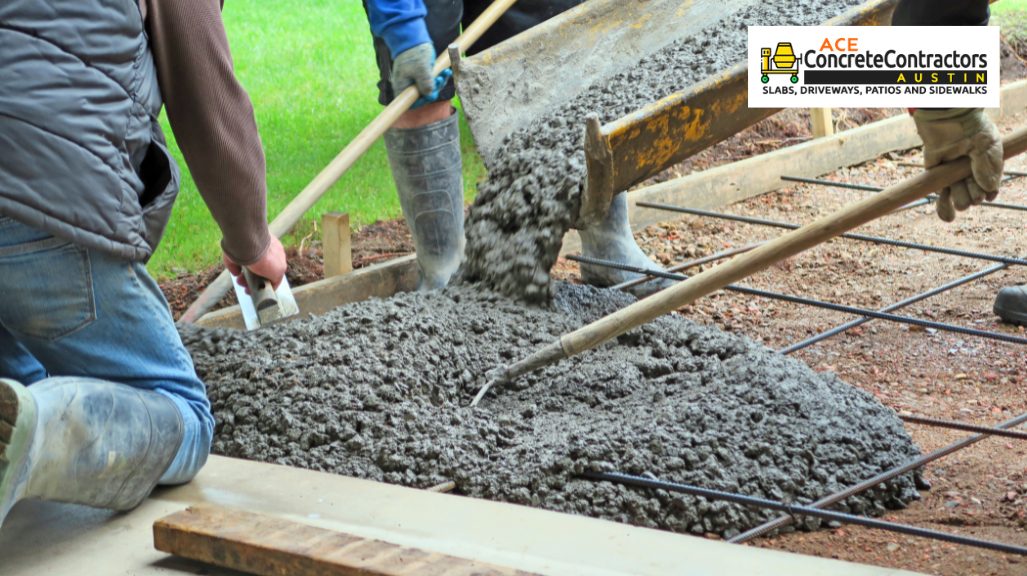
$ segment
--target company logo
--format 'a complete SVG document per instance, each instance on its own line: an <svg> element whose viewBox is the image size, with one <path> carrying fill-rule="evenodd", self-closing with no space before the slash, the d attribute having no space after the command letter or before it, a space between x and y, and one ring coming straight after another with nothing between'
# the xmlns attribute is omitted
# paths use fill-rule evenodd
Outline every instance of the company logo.
<svg viewBox="0 0 1027 576"><path fill-rule="evenodd" d="M761 82L765 84L769 83L772 75L788 75L792 84L799 83L799 61L790 42L779 42L774 51L768 47L761 48Z"/></svg>
<svg viewBox="0 0 1027 576"><path fill-rule="evenodd" d="M754 27L749 27L749 106L756 108L823 107L997 107L999 93L998 70L998 29L994 27Z"/></svg>

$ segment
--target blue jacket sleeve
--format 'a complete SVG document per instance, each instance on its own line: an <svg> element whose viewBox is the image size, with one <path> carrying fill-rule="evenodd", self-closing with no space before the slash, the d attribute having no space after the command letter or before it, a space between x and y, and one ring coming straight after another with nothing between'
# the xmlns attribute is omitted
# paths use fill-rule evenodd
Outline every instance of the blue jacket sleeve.
<svg viewBox="0 0 1027 576"><path fill-rule="evenodd" d="M964 0L958 1L918 0L901 0L894 11L892 25L935 26L987 25L989 18L989 0Z"/></svg>
<svg viewBox="0 0 1027 576"><path fill-rule="evenodd" d="M393 58L399 54L417 45L432 42L424 20L427 13L423 0L368 0L367 5L371 30L373 35L384 40Z"/></svg>

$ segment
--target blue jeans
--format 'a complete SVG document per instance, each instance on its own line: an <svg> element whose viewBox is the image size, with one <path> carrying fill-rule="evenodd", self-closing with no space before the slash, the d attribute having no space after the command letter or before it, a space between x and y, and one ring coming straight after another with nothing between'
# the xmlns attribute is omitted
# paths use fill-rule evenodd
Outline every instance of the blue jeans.
<svg viewBox="0 0 1027 576"><path fill-rule="evenodd" d="M62 240L0 215L0 376L29 385L50 376L75 376L90 377L160 393L173 401L181 414L184 425L183 443L170 467L161 478L162 485L188 482L206 462L215 426L204 384L197 377L190 357L176 329L166 299L141 263L127 261Z"/></svg>

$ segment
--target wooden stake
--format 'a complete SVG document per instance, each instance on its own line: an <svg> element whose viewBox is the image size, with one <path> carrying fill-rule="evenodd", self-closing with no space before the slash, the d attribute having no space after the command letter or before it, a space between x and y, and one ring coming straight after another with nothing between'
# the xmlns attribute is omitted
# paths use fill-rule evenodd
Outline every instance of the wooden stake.
<svg viewBox="0 0 1027 576"><path fill-rule="evenodd" d="M816 108L810 109L810 113L812 124L812 132L814 137L821 137L833 135L835 132L833 121L833 116L832 109L828 108Z"/></svg>
<svg viewBox="0 0 1027 576"><path fill-rule="evenodd" d="M322 218L322 242L324 266L324 277L328 278L348 273L353 270L352 263L351 236L349 217L347 213L332 212L324 214Z"/></svg>

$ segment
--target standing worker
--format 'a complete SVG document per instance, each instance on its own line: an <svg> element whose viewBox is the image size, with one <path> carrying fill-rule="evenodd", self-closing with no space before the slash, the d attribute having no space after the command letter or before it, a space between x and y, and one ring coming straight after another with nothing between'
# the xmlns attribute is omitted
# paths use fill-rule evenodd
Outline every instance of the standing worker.
<svg viewBox="0 0 1027 576"><path fill-rule="evenodd" d="M138 505L156 485L190 481L207 460L214 427L208 397L175 327L166 300L144 266L160 240L178 190L179 174L157 121L164 100L170 123L202 196L221 229L225 264L238 276L243 265L277 285L287 269L284 251L267 227L264 158L250 100L235 77L218 0L10 0L0 3L0 226L0 460L0 525L17 500L36 498L125 511Z"/></svg>
<svg viewBox="0 0 1027 576"><path fill-rule="evenodd" d="M435 77L432 72L437 55L459 36L461 25L469 25L491 3L486 0L364 0L373 38L380 75L379 102L385 106L406 87L415 85L422 96L414 108L402 115L384 137L392 172L405 218L414 239L420 273L420 289L439 289L446 286L462 260L464 244L464 216L462 166L458 117L450 102L456 90L447 75ZM580 231L584 255L646 268L656 267L639 248L632 235L628 219L626 193L615 196L608 216L603 222ZM521 0L508 10L477 43L478 49L486 48L534 26L578 4L584 0ZM583 279L595 285L608 286L635 278L640 275L610 268L582 265ZM641 286L647 293L663 288L668 282L655 279Z"/></svg>
<svg viewBox="0 0 1027 576"><path fill-rule="evenodd" d="M971 109L925 109L913 111L913 116L924 145L924 162L926 169L967 155L971 161L974 176L941 191L936 204L937 215L945 222L953 222L957 212L996 198L1003 173L1003 150L1001 135L982 109ZM951 26L987 25L989 20L989 0L971 0L941 3L930 0L902 0L895 9L892 25ZM999 293L994 304L994 312L1005 321L1027 326L1027 286L1004 287Z"/></svg>

